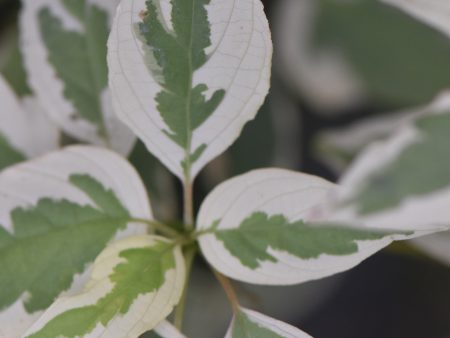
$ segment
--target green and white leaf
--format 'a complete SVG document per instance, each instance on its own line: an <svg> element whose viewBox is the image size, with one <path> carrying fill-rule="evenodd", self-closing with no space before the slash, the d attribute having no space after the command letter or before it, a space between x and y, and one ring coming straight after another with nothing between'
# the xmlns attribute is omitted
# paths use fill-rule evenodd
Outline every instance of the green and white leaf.
<svg viewBox="0 0 450 338"><path fill-rule="evenodd" d="M430 232L443 230L449 227L450 211L448 207L450 199L450 160L448 156L450 145L448 138L450 131L450 95L445 95L423 113L400 126L389 139L372 144L362 153L341 180L341 189L335 199L334 213L330 216L336 221L348 224L364 224L370 227L398 229L403 231Z"/></svg>
<svg viewBox="0 0 450 338"><path fill-rule="evenodd" d="M24 0L20 21L22 50L31 88L51 118L68 134L83 141L98 145L107 146L123 154L128 154L134 143L136 137L115 117L112 107L111 95L107 87L106 44L109 32L111 19L119 0Z"/></svg>
<svg viewBox="0 0 450 338"><path fill-rule="evenodd" d="M126 161L116 154L105 149L76 145L29 162L4 170L0 175L0 274L0 337L19 337L59 295L78 292L87 280L90 265L110 241L146 232L146 225L134 223L133 219L153 219L144 187L135 171Z"/></svg>
<svg viewBox="0 0 450 338"><path fill-rule="evenodd" d="M450 23L448 19L450 15L450 3L446 0L381 0L381 1L392 5L402 9L411 15L427 23L433 27L441 31L450 37Z"/></svg>
<svg viewBox="0 0 450 338"><path fill-rule="evenodd" d="M386 113L363 119L343 128L327 130L323 131L316 137L315 142L316 156L323 162L329 166L339 176L347 169L357 155L371 143L377 141L387 138L398 130L398 128L412 120L427 111L437 109L442 105L447 105L448 93L444 93L437 97L432 104L425 107L420 107Z"/></svg>
<svg viewBox="0 0 450 338"><path fill-rule="evenodd" d="M110 87L113 93L114 105L119 116L144 142L149 150L180 178L195 176L205 164L228 148L239 135L245 123L253 118L264 100L269 88L272 48L268 24L260 0L223 1L219 0L129 0L125 0L120 3L109 41L108 60L110 75Z"/></svg>
<svg viewBox="0 0 450 338"><path fill-rule="evenodd" d="M417 118L424 114L431 111L442 111L450 108L450 96L448 92L440 94L429 106L411 110L393 113L380 117L370 118L340 130L323 132L317 142L318 153L321 159L333 168L337 174L341 174L344 168L348 167L353 159L358 153L362 149L372 142L385 139L394 133L405 124L413 122ZM411 240L411 243L431 256L447 264L450 264L450 240L449 231L422 237Z"/></svg>
<svg viewBox="0 0 450 338"><path fill-rule="evenodd" d="M0 120L2 121L0 125L0 170L29 158L37 156L49 151L57 149L59 145L59 134L56 127L49 121L36 100L30 97L24 98L21 102L17 97L5 80L0 75L0 100L1 104L0 113Z"/></svg>
<svg viewBox="0 0 450 338"><path fill-rule="evenodd" d="M450 74L441 70L450 68L450 45L446 35L387 3L401 3L406 6L417 8L419 12L426 16L440 0L391 0L381 1L367 0L349 1L327 0L286 0L275 2L271 10L273 14L273 32L277 41L279 62L278 67L284 80L320 114L336 114L348 112L361 105L383 105L398 109L405 107L422 105L430 101L438 91L447 88L450 81ZM443 7L449 4L441 1L440 16L448 25L447 18L448 14Z"/></svg>
<svg viewBox="0 0 450 338"><path fill-rule="evenodd" d="M180 247L161 237L143 235L129 238L111 244L101 253L94 263L90 280L82 292L73 296L59 298L27 332L25 336L30 338L65 337L87 337L134 338L156 327L172 310L178 302L182 292L185 279L185 272L184 261Z"/></svg>
<svg viewBox="0 0 450 338"><path fill-rule="evenodd" d="M312 338L312 337L295 327L288 324L254 311L242 308L241 307L234 316L233 320L225 338L305 338Z"/></svg>
<svg viewBox="0 0 450 338"><path fill-rule="evenodd" d="M405 234L395 234L389 231L379 231L362 227L355 228L326 224L325 220L327 203L330 195L336 192L336 186L320 178L299 173L278 169L265 169L251 172L227 181L219 186L207 197L200 210L198 218L199 229L208 232L199 238L201 249L205 257L212 266L223 274L235 279L255 284L282 285L295 284L328 276L349 269L390 243L395 238Z"/></svg>

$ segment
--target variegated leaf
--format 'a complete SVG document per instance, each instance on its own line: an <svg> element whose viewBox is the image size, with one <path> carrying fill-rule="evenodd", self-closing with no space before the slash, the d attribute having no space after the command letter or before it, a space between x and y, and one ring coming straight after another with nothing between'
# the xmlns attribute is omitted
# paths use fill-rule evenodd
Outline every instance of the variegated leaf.
<svg viewBox="0 0 450 338"><path fill-rule="evenodd" d="M406 110L385 113L356 122L342 129L330 130L325 131L320 134L315 143L318 154L322 161L328 164L340 175L349 166L356 156L370 144L387 138L393 134L404 125L409 123L421 115L431 111L441 111L450 110L450 91L445 91L440 94L429 104L425 106L406 109Z"/></svg>
<svg viewBox="0 0 450 338"><path fill-rule="evenodd" d="M450 15L450 3L446 0L380 0L384 2L400 8L404 10L408 13L434 27L441 31L450 37L450 23L448 19Z"/></svg>
<svg viewBox="0 0 450 338"><path fill-rule="evenodd" d="M49 121L36 100L32 98L26 98L20 101L4 79L0 75L0 120L2 121L0 125L0 170L8 166L39 155L49 151L57 149L59 145L59 134L56 127Z"/></svg>
<svg viewBox="0 0 450 338"><path fill-rule="evenodd" d="M26 97L32 95L32 92L28 84L27 75L24 68L23 56L20 50L19 41L19 32L11 31L6 35L9 37L8 42L2 41L0 48L1 54L4 58L0 58L0 72L5 79L9 84L18 97Z"/></svg>
<svg viewBox="0 0 450 338"><path fill-rule="evenodd" d="M20 337L33 321L61 294L79 291L86 281L89 266L111 240L146 232L146 225L134 223L133 218L152 219L148 198L142 183L133 168L119 156L112 152L98 148L77 146L55 152L38 159L20 164L5 170L0 174L0 271L0 337Z"/></svg>
<svg viewBox="0 0 450 338"><path fill-rule="evenodd" d="M193 178L205 164L222 152L238 137L244 124L253 118L268 92L272 49L268 25L260 0L225 1L221 0L123 0L120 4L109 41L108 60L114 105L119 116L144 142L149 150L180 178Z"/></svg>
<svg viewBox="0 0 450 338"><path fill-rule="evenodd" d="M354 123L346 127L334 130L327 130L319 134L315 142L315 146L318 157L332 168L339 176L349 166L356 156L370 144L387 138L393 134L404 125L412 121L421 115L431 111L441 111L450 110L450 91L444 91L437 96L430 104L424 107L417 107L395 112L384 113L379 116L371 117Z"/></svg>
<svg viewBox="0 0 450 338"><path fill-rule="evenodd" d="M59 298L28 331L25 336L29 338L70 337L85 337L134 338L156 327L171 311L178 302L182 292L185 279L185 271L184 262L180 247L161 237L143 235L136 237L131 237L114 243L109 246L99 255L94 264L90 280L83 291L73 296Z"/></svg>
<svg viewBox="0 0 450 338"><path fill-rule="evenodd" d="M414 119L401 125L392 136L385 141L372 144L358 158L341 180L341 188L335 199L334 213L330 217L335 221L350 224L364 224L370 227L385 228L393 228L407 231L412 230L424 233L443 230L450 226L450 211L448 207L450 199L450 160L448 156L450 149L448 138L450 131L450 97L445 96L438 105L433 105L425 112Z"/></svg>
<svg viewBox="0 0 450 338"><path fill-rule="evenodd" d="M115 11L118 0L23 0L23 8L20 22L22 46L26 68L29 74L29 83L48 114L66 133L78 139L99 145L107 146L126 155L133 146L135 137L114 115L110 95L107 85L106 44L112 15Z"/></svg>
<svg viewBox="0 0 450 338"><path fill-rule="evenodd" d="M199 240L203 254L213 267L229 277L254 284L283 285L294 284L324 277L349 269L390 243L396 236L403 237L404 234L396 234L390 231L378 231L363 227L355 228L326 224L323 220L323 210L330 194L337 190L334 185L318 177L277 169L265 169L252 172L232 179L220 185L207 197L200 210L198 218L199 229L206 232Z"/></svg>
<svg viewBox="0 0 450 338"><path fill-rule="evenodd" d="M357 122L343 128L327 130L320 133L317 137L314 145L317 157L331 169L339 177L351 163L354 158L361 151L370 143L385 138L397 130L398 126L406 120L412 117L410 112L398 112L366 119Z"/></svg>
<svg viewBox="0 0 450 338"><path fill-rule="evenodd" d="M295 327L257 312L248 309L240 308L235 315L225 338L305 338L313 338Z"/></svg>
<svg viewBox="0 0 450 338"><path fill-rule="evenodd" d="M271 12L275 14L273 18L273 33L277 41L278 57L277 70L281 70L283 78L298 92L302 98L315 107L314 112L320 114L333 114L344 113L368 102L384 103L394 107L418 106L430 101L437 92L448 87L450 75L441 69L450 69L450 45L446 36L406 13L385 3L400 3L410 7L417 7L417 11L425 15L440 1L442 8L440 15L444 21L448 15L444 10L445 0L374 0L341 1L335 0L284 0L274 2Z"/></svg>
<svg viewBox="0 0 450 338"><path fill-rule="evenodd" d="M343 130L327 132L322 135L319 141L320 156L339 172L350 164L351 160L356 156L359 150L364 148L372 142L384 139L395 133L406 124L414 123L414 120L430 112L444 112L450 110L450 92L445 92L440 95L428 106L391 114L384 116L369 119L351 126ZM450 264L450 238L447 232L446 232L423 237L412 240L411 243L427 253L431 256L445 263ZM408 170L414 170L413 167Z"/></svg>

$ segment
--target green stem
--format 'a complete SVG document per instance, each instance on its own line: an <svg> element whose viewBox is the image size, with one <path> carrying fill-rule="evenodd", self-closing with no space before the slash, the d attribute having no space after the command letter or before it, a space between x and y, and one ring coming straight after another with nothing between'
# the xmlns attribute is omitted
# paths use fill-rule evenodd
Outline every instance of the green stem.
<svg viewBox="0 0 450 338"><path fill-rule="evenodd" d="M189 33L188 60L189 69L188 70L189 78L187 82L186 93L187 93L186 104L186 135L187 135L185 151L185 167L183 187L184 195L184 221L186 231L191 231L194 229L193 208L193 193L191 175L191 168L192 164L191 160L192 142L192 128L191 124L192 106L192 98L193 76L194 71L193 66L192 57L193 35L194 19L192 16L192 20ZM194 1L192 1L192 13L194 13Z"/></svg>
<svg viewBox="0 0 450 338"><path fill-rule="evenodd" d="M175 310L174 324L177 329L181 331L182 329L184 315L186 304L188 289L190 276L194 260L197 250L197 246L191 246L186 249L184 257L185 257L186 274L186 278L182 295L178 304Z"/></svg>
<svg viewBox="0 0 450 338"><path fill-rule="evenodd" d="M189 35L188 56L188 63L189 67L188 71L189 77L186 90L187 95L186 110L186 132L187 137L185 151L185 157L186 165L183 185L184 195L184 223L187 231L192 231L194 228L193 205L193 183L191 177L192 161L191 157L192 147L192 132L193 132L191 123L192 121L192 99L193 77L194 70L192 57L193 51L192 51L194 40L193 33L196 22L194 19L194 1L191 1L191 11L192 15Z"/></svg>
<svg viewBox="0 0 450 338"><path fill-rule="evenodd" d="M180 233L168 226L164 224L158 222L145 219L135 218L133 218L129 220L131 222L142 223L147 225L152 229L156 230L165 235L171 238L178 238L180 237Z"/></svg>
<svg viewBox="0 0 450 338"><path fill-rule="evenodd" d="M194 228L193 205L193 194L192 183L188 177L185 177L183 185L183 189L184 197L183 195L184 211L184 217L183 217L185 228L188 231L192 231Z"/></svg>
<svg viewBox="0 0 450 338"><path fill-rule="evenodd" d="M232 309L234 313L238 313L240 305L238 299L237 295L231 282L229 279L213 268L211 268L215 276L221 285L228 299Z"/></svg>

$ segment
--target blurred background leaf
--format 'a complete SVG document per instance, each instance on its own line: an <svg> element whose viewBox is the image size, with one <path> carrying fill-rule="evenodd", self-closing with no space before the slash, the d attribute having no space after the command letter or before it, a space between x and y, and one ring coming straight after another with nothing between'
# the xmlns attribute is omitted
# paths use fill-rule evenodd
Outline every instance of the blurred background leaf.
<svg viewBox="0 0 450 338"><path fill-rule="evenodd" d="M20 51L18 39L17 35L15 33L14 41L12 45L5 63L2 67L0 71L18 96L23 97L32 94L31 90L28 85L27 80L27 76L23 64L23 60L22 55Z"/></svg>
<svg viewBox="0 0 450 338"><path fill-rule="evenodd" d="M343 53L357 73L364 81L369 99L374 104L396 108L424 104L431 100L442 89L449 86L450 80L450 72L443 71L450 68L450 43L447 37L423 23L414 19L398 9L374 0L343 1L335 0L318 0L319 7L317 14L314 38L314 48L337 48Z"/></svg>

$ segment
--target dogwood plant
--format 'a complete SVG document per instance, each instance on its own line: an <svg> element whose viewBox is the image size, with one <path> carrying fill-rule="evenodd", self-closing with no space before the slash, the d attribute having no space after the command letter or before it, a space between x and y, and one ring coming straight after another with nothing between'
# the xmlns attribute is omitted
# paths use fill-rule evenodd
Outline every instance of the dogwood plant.
<svg viewBox="0 0 450 338"><path fill-rule="evenodd" d="M117 2L101 0L25 0L21 25L26 64L32 88L50 117L67 133L98 146L71 146L5 169L0 174L0 337L137 337L150 330L155 337L183 337L181 330L188 278L193 259L200 250L228 296L234 314L225 337L310 337L299 329L241 306L229 278L264 285L289 285L326 277L352 267L392 242L449 229L450 185L447 136L450 130L450 110L428 110L404 122L392 137L365 150L337 185L318 177L280 169L259 169L219 184L206 198L194 219L192 183L202 167L236 141L245 123L254 118L269 89L272 48L269 28L260 0L121 0L115 13ZM154 219L145 187L135 169L117 152L127 155L136 136L181 180L184 190L184 228L180 230ZM15 158L8 164L25 160L28 145L1 128L0 144ZM165 320L174 311L174 325ZM21 129L28 123L17 121Z"/></svg>

